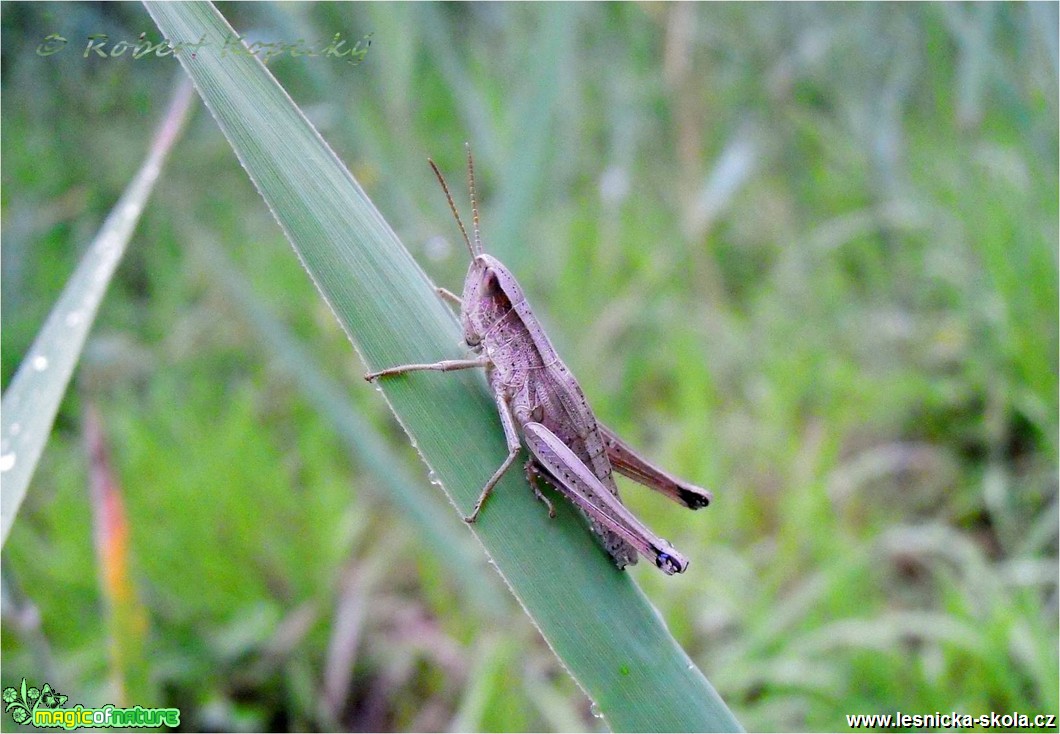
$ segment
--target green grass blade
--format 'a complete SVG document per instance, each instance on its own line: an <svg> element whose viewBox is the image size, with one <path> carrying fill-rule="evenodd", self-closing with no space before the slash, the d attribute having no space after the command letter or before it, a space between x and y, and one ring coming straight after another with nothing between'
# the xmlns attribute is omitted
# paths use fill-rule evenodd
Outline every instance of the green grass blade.
<svg viewBox="0 0 1060 734"><path fill-rule="evenodd" d="M165 36L175 42L206 40L194 55L182 53L179 58L321 292L369 368L461 357L457 320L435 294L432 285L352 177L256 57L219 54L226 37L234 33L211 4L147 2L147 8ZM551 522L517 471L504 479L473 531L496 567L557 655L615 729L681 731L734 730L740 727L711 686L670 635L660 617L628 575L615 569L570 506L562 506L559 518ZM450 374L416 374L387 382L381 391L457 511L468 512L482 485L506 454L501 427L482 375L465 372Z"/></svg>
<svg viewBox="0 0 1060 734"><path fill-rule="evenodd" d="M144 163L111 212L65 287L3 397L3 409L0 418L0 473L3 479L3 492L0 496L0 544L6 540L50 432L56 413L110 280L125 251L139 217L160 173L164 159L178 137L194 97L190 85L183 83L179 87L154 139Z"/></svg>

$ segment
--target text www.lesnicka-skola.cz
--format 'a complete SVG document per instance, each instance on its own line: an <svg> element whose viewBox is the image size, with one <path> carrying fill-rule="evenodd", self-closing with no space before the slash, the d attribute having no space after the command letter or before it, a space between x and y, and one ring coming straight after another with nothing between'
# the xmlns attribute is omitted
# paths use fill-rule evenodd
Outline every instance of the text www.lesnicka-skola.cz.
<svg viewBox="0 0 1060 734"><path fill-rule="evenodd" d="M892 714L846 714L847 725L851 728L885 729L890 727L937 729L971 729L978 726L983 728L1048 730L1057 728L1057 716L1053 714L1044 714L1030 715L1017 712L1005 713L993 712L979 715L937 712L929 714L913 714L898 712Z"/></svg>

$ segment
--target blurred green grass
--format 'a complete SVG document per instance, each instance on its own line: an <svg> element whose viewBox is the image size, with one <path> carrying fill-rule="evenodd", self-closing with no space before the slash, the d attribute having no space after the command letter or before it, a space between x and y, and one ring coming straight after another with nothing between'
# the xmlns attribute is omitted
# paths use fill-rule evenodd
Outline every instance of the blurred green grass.
<svg viewBox="0 0 1060 734"><path fill-rule="evenodd" d="M686 576L670 580L639 567L634 573L679 639L748 729L843 729L843 713L1057 711L1057 24L1056 5L600 5L563 7L565 33L551 33L546 11L527 5L228 5L220 8L237 29L263 40L375 35L364 65L284 58L270 64L438 284L457 288L466 262L425 157L458 171L465 138L475 145L487 246L516 273L601 418L666 466L715 489L716 505L694 517L624 484L626 502L694 560ZM133 524L133 551L151 618L154 673L159 690L198 728L330 728L319 693L348 569L400 558L386 574L366 577L362 632L340 726L367 729L537 730L595 726L587 704L513 604L510 625L484 633L491 624L396 514L372 499L366 474L252 331L232 329L240 308L188 253L187 211L221 240L258 292L327 367L418 477L424 474L373 391L360 387L360 366L211 120L199 114L174 155L104 304L79 374L4 551L3 685L47 673L55 686L84 700L107 697L106 641L91 550L87 481L78 417L85 396L99 404ZM139 6L2 5L2 375L5 387L80 253L138 164L176 62L82 59L76 48L42 59L33 50L47 32L133 39L152 25Z"/></svg>

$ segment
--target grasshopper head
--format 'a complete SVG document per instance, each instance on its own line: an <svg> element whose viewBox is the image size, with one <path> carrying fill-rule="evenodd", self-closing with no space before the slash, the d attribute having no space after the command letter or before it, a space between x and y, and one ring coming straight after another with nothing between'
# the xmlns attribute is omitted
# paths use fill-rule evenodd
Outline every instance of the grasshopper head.
<svg viewBox="0 0 1060 734"><path fill-rule="evenodd" d="M493 291L493 287L487 283L486 273L488 269L482 257L474 257L470 265L465 279L462 297L463 307L461 313L461 319L466 345L476 351L482 351L482 338L488 329L481 317L481 308L486 296Z"/></svg>
<svg viewBox="0 0 1060 734"><path fill-rule="evenodd" d="M515 279L501 263L491 256L483 252L479 228L479 220L474 181L474 172L470 146L465 143L467 154L469 191L472 205L474 239L469 237L442 174L432 160L428 160L440 183L472 258L463 289L461 318L466 344L476 352L482 351L484 339L490 334L492 328L512 310L512 304L522 303L523 295Z"/></svg>
<svg viewBox="0 0 1060 734"><path fill-rule="evenodd" d="M496 324L511 311L513 300L519 300L516 294L522 294L514 279L503 265L490 255L478 254L472 260L465 281L462 299L464 304L461 315L465 342L476 351L482 350L482 341Z"/></svg>

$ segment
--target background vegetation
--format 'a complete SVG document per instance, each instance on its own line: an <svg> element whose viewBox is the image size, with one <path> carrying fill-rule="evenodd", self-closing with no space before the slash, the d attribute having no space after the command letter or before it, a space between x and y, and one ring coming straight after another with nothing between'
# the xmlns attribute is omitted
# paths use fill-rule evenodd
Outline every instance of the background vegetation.
<svg viewBox="0 0 1060 734"><path fill-rule="evenodd" d="M1057 555L1057 5L232 5L221 10L252 41L372 37L363 65L284 57L269 66L351 169L435 283L458 288L467 257L424 159L430 154L459 181L464 139L474 143L486 246L514 270L601 417L666 466L715 489L716 505L694 516L625 483L627 503L694 561L686 575L668 579L642 564L631 572L747 729L843 729L845 712L1058 712ZM476 552L375 392L360 382L361 366L210 117L200 110L174 154L116 278L3 556L3 686L41 678L86 705L126 695L135 703L182 706L188 729L593 729L589 705ZM3 379L5 388L85 246L137 167L178 70L173 60L81 58L82 40L94 32L130 40L155 28L139 5L2 4ZM94 406L128 518L131 596L115 601L94 555L86 442ZM399 455L414 509L394 503L360 446L382 437L369 456ZM35 46L52 31L76 40L60 55L37 57Z"/></svg>

